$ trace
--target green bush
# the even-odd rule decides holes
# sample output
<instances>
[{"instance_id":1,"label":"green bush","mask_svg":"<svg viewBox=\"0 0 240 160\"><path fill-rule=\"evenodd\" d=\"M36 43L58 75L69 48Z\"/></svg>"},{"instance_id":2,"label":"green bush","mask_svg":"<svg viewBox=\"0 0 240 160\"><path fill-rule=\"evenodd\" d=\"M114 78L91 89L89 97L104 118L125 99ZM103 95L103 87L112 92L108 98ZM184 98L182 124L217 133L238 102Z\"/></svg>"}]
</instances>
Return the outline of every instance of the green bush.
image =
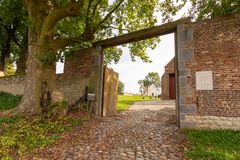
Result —
<instances>
[{"instance_id":1,"label":"green bush","mask_svg":"<svg viewBox=\"0 0 240 160\"><path fill-rule=\"evenodd\" d=\"M11 94L3 92L0 92L0 112L3 111L10 109L15 107L20 103L22 96L15 96Z\"/></svg>"}]
</instances>

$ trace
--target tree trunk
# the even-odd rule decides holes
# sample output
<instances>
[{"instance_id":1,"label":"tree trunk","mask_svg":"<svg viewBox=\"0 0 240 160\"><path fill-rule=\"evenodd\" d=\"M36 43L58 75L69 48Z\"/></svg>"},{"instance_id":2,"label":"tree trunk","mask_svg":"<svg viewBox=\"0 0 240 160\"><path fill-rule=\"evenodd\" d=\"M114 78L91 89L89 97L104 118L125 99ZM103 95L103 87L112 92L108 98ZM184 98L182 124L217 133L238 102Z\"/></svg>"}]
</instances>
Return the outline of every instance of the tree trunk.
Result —
<instances>
[{"instance_id":1,"label":"tree trunk","mask_svg":"<svg viewBox=\"0 0 240 160\"><path fill-rule=\"evenodd\" d=\"M12 38L8 35L4 46L3 47L2 53L0 57L0 71L4 72L6 71L6 67L8 62L7 61L10 55L11 39Z\"/></svg>"},{"instance_id":2,"label":"tree trunk","mask_svg":"<svg viewBox=\"0 0 240 160\"><path fill-rule=\"evenodd\" d=\"M46 49L41 48L41 46L39 43L39 36L35 33L31 31L30 30L29 35L28 60L27 65L24 94L22 100L20 104L14 112L18 112L30 114L37 114L41 113L44 109L46 110L45 102L43 102L46 93L42 93L43 84L47 89L49 92L51 100L51 104L56 102L65 100L65 98L64 94L60 91L59 90L56 84L56 79L55 66L44 66L42 62L39 59L39 55L46 54L47 54L45 50Z\"/></svg>"},{"instance_id":3,"label":"tree trunk","mask_svg":"<svg viewBox=\"0 0 240 160\"><path fill-rule=\"evenodd\" d=\"M6 56L2 55L0 57L0 71L4 72L5 64L5 57Z\"/></svg>"},{"instance_id":4,"label":"tree trunk","mask_svg":"<svg viewBox=\"0 0 240 160\"><path fill-rule=\"evenodd\" d=\"M26 73L26 65L28 50L28 35L27 32L24 38L24 42L22 46L21 47L21 52L18 59L17 58L16 65L17 65L16 74L18 74L22 75Z\"/></svg>"},{"instance_id":5,"label":"tree trunk","mask_svg":"<svg viewBox=\"0 0 240 160\"><path fill-rule=\"evenodd\" d=\"M26 114L40 114L47 107L46 104L50 104L45 101L50 101L50 103L53 103L64 100L64 94L58 90L56 83L55 62L50 63L53 65L45 65L42 60L46 57L51 53L53 54L50 46L52 38L52 28L47 28L46 30L46 25L44 26L45 21L47 17L49 8L47 0L38 1L34 0L25 0L26 5L28 10L28 14L33 23L32 22L33 26L29 29L28 38L28 51L27 66L25 80L25 87L23 96L21 102L17 108L11 112L14 113L18 112ZM48 96L46 97L46 91Z\"/></svg>"}]
</instances>

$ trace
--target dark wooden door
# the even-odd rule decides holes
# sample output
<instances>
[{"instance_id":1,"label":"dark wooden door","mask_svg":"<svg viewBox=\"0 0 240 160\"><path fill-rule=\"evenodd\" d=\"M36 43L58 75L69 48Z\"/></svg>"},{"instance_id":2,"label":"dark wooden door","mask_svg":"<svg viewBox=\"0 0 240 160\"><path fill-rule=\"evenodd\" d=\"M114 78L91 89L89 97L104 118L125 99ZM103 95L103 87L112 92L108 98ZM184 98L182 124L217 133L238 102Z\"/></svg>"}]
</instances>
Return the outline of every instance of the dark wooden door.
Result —
<instances>
[{"instance_id":1,"label":"dark wooden door","mask_svg":"<svg viewBox=\"0 0 240 160\"><path fill-rule=\"evenodd\" d=\"M175 99L176 98L176 94L175 79L175 74L171 74L170 76L169 74L169 95L170 99Z\"/></svg>"}]
</instances>

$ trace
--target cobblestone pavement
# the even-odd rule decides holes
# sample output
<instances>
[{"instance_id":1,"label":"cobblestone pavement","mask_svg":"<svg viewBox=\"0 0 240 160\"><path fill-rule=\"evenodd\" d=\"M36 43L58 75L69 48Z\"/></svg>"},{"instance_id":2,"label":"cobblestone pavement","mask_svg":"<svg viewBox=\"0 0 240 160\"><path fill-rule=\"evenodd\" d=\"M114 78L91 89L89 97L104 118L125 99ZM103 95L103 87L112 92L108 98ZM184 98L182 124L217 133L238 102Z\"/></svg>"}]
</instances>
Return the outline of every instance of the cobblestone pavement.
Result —
<instances>
[{"instance_id":1,"label":"cobblestone pavement","mask_svg":"<svg viewBox=\"0 0 240 160\"><path fill-rule=\"evenodd\" d=\"M162 160L169 159L174 160L183 159L184 137L176 126L175 113L175 105L173 101L169 101L165 102L146 102L136 103L127 111L119 113L118 115L93 121L90 127L79 133L74 133L81 136L76 136L76 142L74 144L67 144L56 146L48 151L40 157L43 159L60 159L79 160L83 159L90 160L100 160L104 159L108 160L142 160L146 159L155 160Z\"/></svg>"}]
</instances>

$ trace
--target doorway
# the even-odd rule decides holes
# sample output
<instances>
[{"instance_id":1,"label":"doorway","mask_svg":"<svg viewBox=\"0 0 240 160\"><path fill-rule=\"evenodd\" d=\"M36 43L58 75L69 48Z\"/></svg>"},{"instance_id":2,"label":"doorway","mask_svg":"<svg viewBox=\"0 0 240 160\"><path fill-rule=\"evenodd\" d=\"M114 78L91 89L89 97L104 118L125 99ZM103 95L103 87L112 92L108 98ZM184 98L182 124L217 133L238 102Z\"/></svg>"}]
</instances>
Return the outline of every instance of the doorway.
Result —
<instances>
[{"instance_id":1,"label":"doorway","mask_svg":"<svg viewBox=\"0 0 240 160\"><path fill-rule=\"evenodd\" d=\"M176 85L175 80L175 74L170 74L169 77L169 95L170 99L176 99L176 88L175 83Z\"/></svg>"}]
</instances>

